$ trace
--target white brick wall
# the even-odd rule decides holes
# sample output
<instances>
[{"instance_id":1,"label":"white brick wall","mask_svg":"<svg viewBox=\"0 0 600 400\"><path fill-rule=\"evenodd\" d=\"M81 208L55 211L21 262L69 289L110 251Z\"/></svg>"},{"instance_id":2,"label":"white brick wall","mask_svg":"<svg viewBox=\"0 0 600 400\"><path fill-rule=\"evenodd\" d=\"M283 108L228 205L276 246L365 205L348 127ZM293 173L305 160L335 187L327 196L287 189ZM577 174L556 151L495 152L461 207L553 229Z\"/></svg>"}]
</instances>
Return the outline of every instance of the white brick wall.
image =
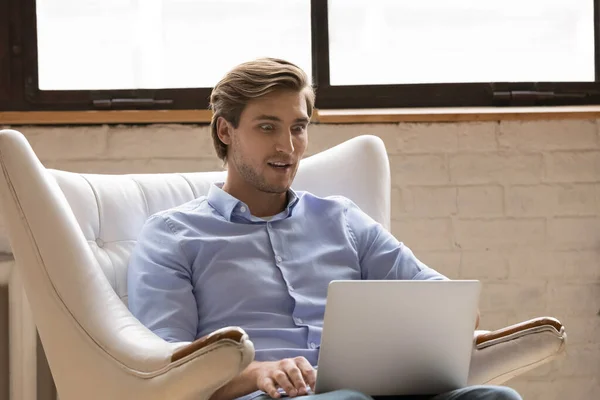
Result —
<instances>
[{"instance_id":1,"label":"white brick wall","mask_svg":"<svg viewBox=\"0 0 600 400\"><path fill-rule=\"evenodd\" d=\"M566 325L570 339L567 357L510 382L527 400L584 399L600 398L600 134L596 120L559 120L553 121L347 125L315 125L310 128L309 154L313 154L360 134L375 134L383 139L391 156L393 233L409 245L422 260L452 278L477 278L484 282L481 305L483 328L493 329L540 315L556 316ZM213 153L208 126L155 125L144 127L21 127L46 166L75 171L107 173L191 171L218 169L220 165Z\"/></svg>"}]
</instances>

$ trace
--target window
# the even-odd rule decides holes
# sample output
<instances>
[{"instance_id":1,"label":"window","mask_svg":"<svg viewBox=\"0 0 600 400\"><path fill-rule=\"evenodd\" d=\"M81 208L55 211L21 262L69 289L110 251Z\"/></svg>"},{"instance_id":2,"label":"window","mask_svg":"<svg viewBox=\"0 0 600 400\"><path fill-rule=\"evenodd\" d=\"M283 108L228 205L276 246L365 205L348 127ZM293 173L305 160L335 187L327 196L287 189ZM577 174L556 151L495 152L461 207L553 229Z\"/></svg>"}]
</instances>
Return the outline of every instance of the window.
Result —
<instances>
[{"instance_id":1,"label":"window","mask_svg":"<svg viewBox=\"0 0 600 400\"><path fill-rule=\"evenodd\" d=\"M0 3L0 110L181 109L206 109L211 88L229 68L243 61L262 56L281 57L296 63L310 75L317 88L317 108L438 107L589 104L600 104L600 52L598 0L506 0L500 1L452 0L212 0L9 0Z\"/></svg>"},{"instance_id":2,"label":"window","mask_svg":"<svg viewBox=\"0 0 600 400\"><path fill-rule=\"evenodd\" d=\"M586 0L506 0L500 1L462 0L422 0L418 1L372 0L367 4L361 0L330 0L329 4L328 21L331 85L362 85L485 82L522 82L545 81L551 82L594 81L594 47L593 2Z\"/></svg>"},{"instance_id":3,"label":"window","mask_svg":"<svg viewBox=\"0 0 600 400\"><path fill-rule=\"evenodd\" d=\"M145 0L141 1L107 0L37 0L37 25L39 89L44 90L88 90L194 88L210 87L220 79L225 71L239 63L263 55L271 55L297 63L311 74L310 3L305 0L274 1L270 0Z\"/></svg>"}]
</instances>

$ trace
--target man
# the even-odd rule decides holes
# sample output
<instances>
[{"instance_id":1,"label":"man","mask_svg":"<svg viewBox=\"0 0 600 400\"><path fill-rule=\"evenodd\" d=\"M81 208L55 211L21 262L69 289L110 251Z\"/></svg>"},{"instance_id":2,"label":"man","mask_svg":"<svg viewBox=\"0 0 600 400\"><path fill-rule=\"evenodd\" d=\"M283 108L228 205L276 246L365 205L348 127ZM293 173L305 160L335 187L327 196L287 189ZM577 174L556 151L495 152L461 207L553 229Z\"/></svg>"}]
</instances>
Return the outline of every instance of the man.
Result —
<instances>
[{"instance_id":1,"label":"man","mask_svg":"<svg viewBox=\"0 0 600 400\"><path fill-rule=\"evenodd\" d=\"M248 333L256 348L255 361L237 377L214 394L214 400L262 396L266 399L307 395L329 399L367 399L365 395L350 390L315 395L306 388L314 389L317 362L328 284L334 279L447 279L419 261L411 251L349 200L341 197L320 198L306 192L295 192L290 188L308 143L307 129L312 114L315 95L304 72L292 63L276 59L260 59L237 66L216 85L211 96L213 115L211 129L217 156L226 163L228 174L225 182L211 186L208 195L153 216L145 224L131 258L128 275L129 306L134 315L153 332L168 341L192 341L222 327L239 325ZM496 387L473 387L440 395L437 400L463 399L521 399L512 389Z\"/></svg>"}]
</instances>

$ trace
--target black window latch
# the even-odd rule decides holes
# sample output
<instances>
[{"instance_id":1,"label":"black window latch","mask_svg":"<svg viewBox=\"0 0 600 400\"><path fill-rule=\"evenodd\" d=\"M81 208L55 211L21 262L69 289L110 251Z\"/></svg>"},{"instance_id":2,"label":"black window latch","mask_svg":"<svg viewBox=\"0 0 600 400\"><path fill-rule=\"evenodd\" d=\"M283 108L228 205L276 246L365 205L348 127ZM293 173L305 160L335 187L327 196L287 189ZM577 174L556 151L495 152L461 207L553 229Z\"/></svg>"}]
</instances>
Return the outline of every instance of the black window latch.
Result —
<instances>
[{"instance_id":1,"label":"black window latch","mask_svg":"<svg viewBox=\"0 0 600 400\"><path fill-rule=\"evenodd\" d=\"M123 99L103 99L93 100L93 107L101 109L108 109L129 108L133 107L148 108L152 108L156 106L169 105L173 104L173 100L169 99L165 99L137 98L125 98Z\"/></svg>"},{"instance_id":2,"label":"black window latch","mask_svg":"<svg viewBox=\"0 0 600 400\"><path fill-rule=\"evenodd\" d=\"M545 91L514 90L516 91L493 91L493 98L494 104L501 105L521 105L525 106L561 102L575 102L583 100L598 94L593 92L567 92Z\"/></svg>"}]
</instances>

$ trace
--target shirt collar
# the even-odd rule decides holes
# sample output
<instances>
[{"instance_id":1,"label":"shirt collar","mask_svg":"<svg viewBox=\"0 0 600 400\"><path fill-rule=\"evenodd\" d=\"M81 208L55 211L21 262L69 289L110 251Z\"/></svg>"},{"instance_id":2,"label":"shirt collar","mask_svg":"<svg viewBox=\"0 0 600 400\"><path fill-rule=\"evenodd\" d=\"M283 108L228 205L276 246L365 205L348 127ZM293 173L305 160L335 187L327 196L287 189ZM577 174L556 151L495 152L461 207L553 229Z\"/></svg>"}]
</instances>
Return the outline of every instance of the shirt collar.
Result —
<instances>
[{"instance_id":1,"label":"shirt collar","mask_svg":"<svg viewBox=\"0 0 600 400\"><path fill-rule=\"evenodd\" d=\"M246 204L223 190L222 188L224 184L223 182L218 182L210 185L207 197L209 205L213 208L228 221L232 221L232 215L241 216L249 220L263 221L264 220L252 216ZM296 192L291 187L288 191L288 203L285 210L272 220L283 219L291 216L293 209L298 202L299 198Z\"/></svg>"}]
</instances>

